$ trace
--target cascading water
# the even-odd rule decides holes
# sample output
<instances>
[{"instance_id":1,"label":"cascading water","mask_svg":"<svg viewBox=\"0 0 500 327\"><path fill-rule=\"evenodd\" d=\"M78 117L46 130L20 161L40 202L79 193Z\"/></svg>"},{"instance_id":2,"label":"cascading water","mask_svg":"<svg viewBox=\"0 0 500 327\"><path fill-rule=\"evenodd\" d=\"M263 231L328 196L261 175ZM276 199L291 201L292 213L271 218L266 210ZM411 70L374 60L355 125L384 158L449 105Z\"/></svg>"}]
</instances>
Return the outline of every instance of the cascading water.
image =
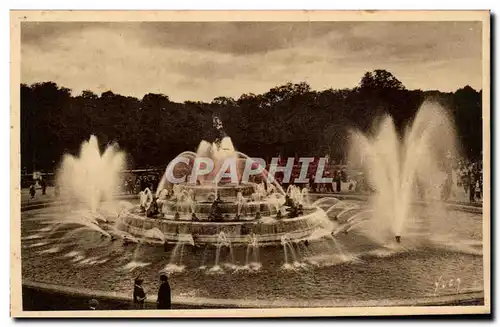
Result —
<instances>
[{"instance_id":1,"label":"cascading water","mask_svg":"<svg viewBox=\"0 0 500 327\"><path fill-rule=\"evenodd\" d=\"M240 216L242 212L243 206L245 205L246 201L241 192L238 192L237 195L236 199L237 207L237 215Z\"/></svg>"},{"instance_id":2,"label":"cascading water","mask_svg":"<svg viewBox=\"0 0 500 327\"><path fill-rule=\"evenodd\" d=\"M174 170L174 165L178 165L180 163L176 160L182 158L186 159L191 163L196 157L196 153L191 151L185 151L180 154L173 160L167 165L166 171L163 175L159 182L158 187L156 191L156 196L159 197L161 192L169 187L170 183L168 179L168 172L170 172L174 175L175 175Z\"/></svg>"},{"instance_id":3,"label":"cascading water","mask_svg":"<svg viewBox=\"0 0 500 327\"><path fill-rule=\"evenodd\" d=\"M259 259L259 246L258 239L257 235L256 235L252 233L252 234L248 236L248 243L247 247L246 256L245 266L259 267L260 266Z\"/></svg>"},{"instance_id":4,"label":"cascading water","mask_svg":"<svg viewBox=\"0 0 500 327\"><path fill-rule=\"evenodd\" d=\"M281 237L281 243L283 247L285 260L284 267L284 268L288 268L292 266L292 264L298 263L297 256L294 249L290 238L288 234L286 234Z\"/></svg>"},{"instance_id":5,"label":"cascading water","mask_svg":"<svg viewBox=\"0 0 500 327\"><path fill-rule=\"evenodd\" d=\"M151 190L148 188L146 188L146 189L140 192L139 195L140 206L147 210L151 204L153 200L153 196Z\"/></svg>"},{"instance_id":6,"label":"cascading water","mask_svg":"<svg viewBox=\"0 0 500 327\"><path fill-rule=\"evenodd\" d=\"M184 257L186 248L187 244L188 245L194 246L194 241L191 235L185 235L175 246L171 254L169 262L162 271L167 273L180 272L184 270L185 266L183 262Z\"/></svg>"},{"instance_id":7,"label":"cascading water","mask_svg":"<svg viewBox=\"0 0 500 327\"><path fill-rule=\"evenodd\" d=\"M221 231L218 236L216 246L216 252L214 266L211 270L216 271L221 269L220 266L221 252L223 248L227 248L229 252L230 262L231 265L234 265L234 255L231 243L224 232Z\"/></svg>"}]
</instances>

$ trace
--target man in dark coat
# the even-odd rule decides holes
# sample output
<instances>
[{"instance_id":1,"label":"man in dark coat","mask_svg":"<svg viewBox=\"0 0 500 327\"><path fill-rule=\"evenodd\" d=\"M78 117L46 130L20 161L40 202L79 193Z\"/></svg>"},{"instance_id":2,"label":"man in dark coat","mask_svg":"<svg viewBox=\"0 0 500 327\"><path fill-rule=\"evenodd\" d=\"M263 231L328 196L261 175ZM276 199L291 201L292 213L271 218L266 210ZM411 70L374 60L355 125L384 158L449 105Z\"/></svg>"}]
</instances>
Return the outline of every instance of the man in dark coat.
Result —
<instances>
[{"instance_id":1,"label":"man in dark coat","mask_svg":"<svg viewBox=\"0 0 500 327\"><path fill-rule=\"evenodd\" d=\"M46 195L46 191L47 185L44 179L41 179L40 183L42 190L42 195Z\"/></svg>"},{"instance_id":2,"label":"man in dark coat","mask_svg":"<svg viewBox=\"0 0 500 327\"><path fill-rule=\"evenodd\" d=\"M157 308L160 309L171 309L171 291L167 276L163 273L160 277L161 284L158 293L157 304Z\"/></svg>"},{"instance_id":3,"label":"man in dark coat","mask_svg":"<svg viewBox=\"0 0 500 327\"><path fill-rule=\"evenodd\" d=\"M335 175L336 187L336 192L339 193L341 192L341 188L342 176L340 171L337 171Z\"/></svg>"}]
</instances>

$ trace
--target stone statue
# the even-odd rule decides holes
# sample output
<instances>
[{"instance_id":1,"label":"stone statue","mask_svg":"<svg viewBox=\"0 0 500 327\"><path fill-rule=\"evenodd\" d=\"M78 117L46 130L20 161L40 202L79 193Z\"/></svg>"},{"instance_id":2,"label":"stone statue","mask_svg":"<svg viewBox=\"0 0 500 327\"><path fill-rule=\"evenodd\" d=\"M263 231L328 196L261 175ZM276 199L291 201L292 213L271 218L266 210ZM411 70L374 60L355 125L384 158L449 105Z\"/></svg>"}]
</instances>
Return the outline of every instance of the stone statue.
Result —
<instances>
[{"instance_id":1,"label":"stone statue","mask_svg":"<svg viewBox=\"0 0 500 327\"><path fill-rule=\"evenodd\" d=\"M222 215L222 211L220 207L220 203L222 202L220 198L220 196L219 195L213 203L212 202L211 210L209 216L209 220L212 221L221 221L223 217Z\"/></svg>"},{"instance_id":2,"label":"stone statue","mask_svg":"<svg viewBox=\"0 0 500 327\"><path fill-rule=\"evenodd\" d=\"M149 206L146 211L146 216L149 217L154 217L158 215L160 213L159 208L156 197L153 197L151 202Z\"/></svg>"}]
</instances>

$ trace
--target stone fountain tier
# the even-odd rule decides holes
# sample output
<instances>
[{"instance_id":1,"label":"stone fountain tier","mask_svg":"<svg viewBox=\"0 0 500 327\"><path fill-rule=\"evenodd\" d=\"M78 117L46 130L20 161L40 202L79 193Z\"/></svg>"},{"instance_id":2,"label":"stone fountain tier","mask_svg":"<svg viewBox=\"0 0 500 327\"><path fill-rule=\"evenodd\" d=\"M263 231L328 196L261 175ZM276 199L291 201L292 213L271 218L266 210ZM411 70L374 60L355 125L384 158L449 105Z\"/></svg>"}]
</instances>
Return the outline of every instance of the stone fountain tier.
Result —
<instances>
[{"instance_id":1,"label":"stone fountain tier","mask_svg":"<svg viewBox=\"0 0 500 327\"><path fill-rule=\"evenodd\" d=\"M255 188L254 184L246 183L238 184L224 183L220 183L216 186L213 184L204 184L200 185L186 184L179 184L179 188L181 192L185 191L193 194L195 201L206 200L211 196L215 198L215 193L222 198L220 199L236 198L239 191L245 197L251 196L255 192Z\"/></svg>"},{"instance_id":2,"label":"stone fountain tier","mask_svg":"<svg viewBox=\"0 0 500 327\"><path fill-rule=\"evenodd\" d=\"M144 236L148 230L156 228L164 235L164 240L156 239L151 241L161 243L165 241L176 243L181 242L192 236L195 243L208 244L216 244L219 235L222 231L232 244L248 244L250 235L255 234L260 244L281 244L281 238L285 235L293 242L304 240L309 240L322 237L330 234L332 226L324 211L318 208L307 209L304 215L294 218L275 219L271 217L265 217L261 220L212 222L204 221L190 221L150 218L130 212L122 218L122 223L119 228L124 231L140 238Z\"/></svg>"},{"instance_id":3,"label":"stone fountain tier","mask_svg":"<svg viewBox=\"0 0 500 327\"><path fill-rule=\"evenodd\" d=\"M265 216L276 215L278 209L273 205L266 201L254 201L241 204L232 201L228 202L221 202L217 204L223 219L228 220L242 219L247 220L255 219L255 217L259 212L261 216ZM190 216L192 208L187 204L179 204L175 201L169 200L158 200L161 210L167 215L173 215L177 212L191 220L191 216ZM207 220L212 210L213 202L207 202L199 202L193 203L194 212L199 220Z\"/></svg>"}]
</instances>

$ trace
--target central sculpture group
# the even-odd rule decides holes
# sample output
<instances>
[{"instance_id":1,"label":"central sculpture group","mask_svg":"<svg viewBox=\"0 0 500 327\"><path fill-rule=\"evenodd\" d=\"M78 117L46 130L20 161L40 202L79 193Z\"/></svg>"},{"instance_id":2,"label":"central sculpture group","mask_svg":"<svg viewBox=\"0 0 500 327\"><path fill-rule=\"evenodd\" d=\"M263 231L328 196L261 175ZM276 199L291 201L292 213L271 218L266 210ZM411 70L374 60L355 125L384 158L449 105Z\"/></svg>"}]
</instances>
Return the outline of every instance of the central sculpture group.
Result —
<instances>
[{"instance_id":1,"label":"central sculpture group","mask_svg":"<svg viewBox=\"0 0 500 327\"><path fill-rule=\"evenodd\" d=\"M141 193L141 202L138 210L149 218L162 219L167 219L172 216L174 220L180 220L182 213L186 213L186 208L191 209L190 219L193 221L202 221L197 213L206 213L204 209L209 209L205 219L211 222L238 221L242 219L242 214L248 211L254 213L253 219L257 220L262 218L262 214L274 214L275 219L294 218L304 214L304 207L302 203L299 203L288 194L283 196L279 195L271 199L266 199L270 194L266 193L260 196L255 197L245 198L239 189L235 197L223 200L220 193L217 193L216 189L204 188L212 190L206 198L197 203L195 202L197 191L202 189L188 188L189 192L181 192L179 196L179 189L174 187L172 191L160 192L164 197L159 197L155 196L147 189ZM248 220L253 216L246 216L244 220ZM258 188L254 185L249 185L249 187ZM185 185L179 188L187 188ZM226 187L226 193L230 188ZM173 216L168 214L173 212ZM186 216L182 216L185 220Z\"/></svg>"},{"instance_id":2,"label":"central sculpture group","mask_svg":"<svg viewBox=\"0 0 500 327\"><path fill-rule=\"evenodd\" d=\"M283 194L274 187L270 187L263 183L246 183L238 184L202 185L178 184L160 191L156 197L147 189L141 193L140 205L122 218L122 229L133 235L141 237L152 235L163 241L180 242L191 240L196 236L197 240L204 243L216 243L221 231L231 243L248 243L248 235L255 235L261 243L279 243L282 237L286 237L292 240L306 240L324 225L328 220L323 210L318 207L308 205L304 199L304 193L297 187L293 187Z\"/></svg>"}]
</instances>

